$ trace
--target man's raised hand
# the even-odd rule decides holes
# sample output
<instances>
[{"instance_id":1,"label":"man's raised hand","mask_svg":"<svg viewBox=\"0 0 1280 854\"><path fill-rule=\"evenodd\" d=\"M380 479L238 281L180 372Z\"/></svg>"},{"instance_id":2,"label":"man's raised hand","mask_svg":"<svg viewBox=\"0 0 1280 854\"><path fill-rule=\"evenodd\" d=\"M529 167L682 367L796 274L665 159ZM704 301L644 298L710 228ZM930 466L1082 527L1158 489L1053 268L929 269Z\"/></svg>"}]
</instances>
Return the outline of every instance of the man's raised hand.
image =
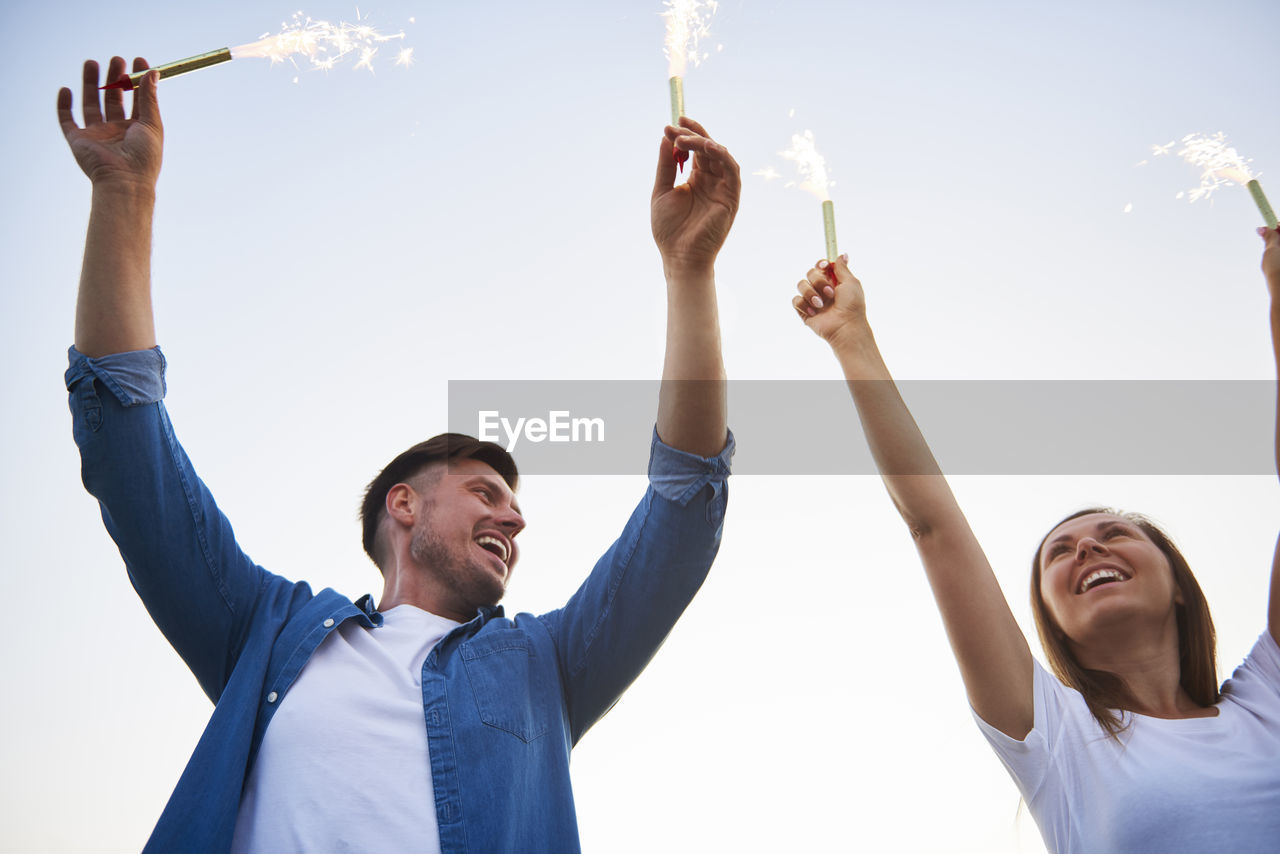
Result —
<instances>
[{"instance_id":1,"label":"man's raised hand","mask_svg":"<svg viewBox=\"0 0 1280 854\"><path fill-rule=\"evenodd\" d=\"M163 144L163 131L156 94L158 75L153 73L145 77L134 93L132 117L125 117L122 89L110 89L99 92L99 64L88 59L83 66L83 127L78 126L72 114L72 91L64 87L58 93L57 110L60 126L78 164L94 184L121 182L154 187L160 170ZM125 61L120 57L113 57L108 65L107 81L115 80L125 73ZM133 65L134 72L148 69L145 59L136 58Z\"/></svg>"},{"instance_id":2,"label":"man's raised hand","mask_svg":"<svg viewBox=\"0 0 1280 854\"><path fill-rule=\"evenodd\" d=\"M651 224L654 238L668 268L700 272L709 271L728 234L738 208L741 186L739 166L726 149L713 141L699 122L682 116L680 127L667 126L660 147L658 164L651 204ZM692 167L688 181L678 186L675 149L692 153Z\"/></svg>"}]
</instances>

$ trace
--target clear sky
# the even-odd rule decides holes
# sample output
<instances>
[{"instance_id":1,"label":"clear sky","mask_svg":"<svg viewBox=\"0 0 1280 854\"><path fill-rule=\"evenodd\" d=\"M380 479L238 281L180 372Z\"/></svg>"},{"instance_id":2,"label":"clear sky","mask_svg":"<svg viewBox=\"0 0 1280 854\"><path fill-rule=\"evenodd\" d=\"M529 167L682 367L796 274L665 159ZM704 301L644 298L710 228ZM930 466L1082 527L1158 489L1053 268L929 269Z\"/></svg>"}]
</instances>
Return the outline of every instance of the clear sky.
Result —
<instances>
[{"instance_id":1,"label":"clear sky","mask_svg":"<svg viewBox=\"0 0 1280 854\"><path fill-rule=\"evenodd\" d=\"M153 253L157 325L170 364L168 405L179 435L252 557L272 571L358 596L381 585L361 551L355 514L362 485L401 448L445 428L448 379L654 379L660 370L664 305L662 273L646 215L658 139L669 112L659 2L439 3L388 1L359 7L370 25L405 34L416 64L308 73L250 58L163 82L159 95L167 133ZM1280 9L1272 2L843 2L724 0L712 23L711 58L686 76L686 108L736 155L746 175L741 212L718 266L727 371L733 379L838 379L836 361L790 310L793 285L823 251L820 211L811 196L749 174L773 165L793 132L811 129L831 168L840 241L866 286L871 322L899 379L1267 379L1273 376L1255 207L1239 187L1192 205L1174 195L1197 184L1195 170L1168 157L1138 168L1155 143L1224 130L1280 202L1280 117L1274 107ZM649 670L576 750L573 766L583 844L591 852L745 850L1042 851L1014 787L977 732L910 539L874 476L735 478L722 551L705 587ZM77 84L82 59L141 54L157 63L256 39L296 11L257 3L75 2L10 8L3 32L12 131L0 143L7 174L0 214L0 341L5 383L3 581L11 613L0 628L6 701L0 711L0 848L13 851L135 851L144 843L212 708L138 603L91 500L81 489L62 383L90 188L65 148L53 114L57 87ZM1037 540L1060 516L1095 501L1143 511L1166 523L1188 554L1215 611L1224 679L1264 627L1266 587L1280 504L1274 476L958 477L954 485L1025 628L1028 560ZM618 531L644 486L641 477L526 477L520 498L529 522L507 609L539 612L561 604ZM793 412L797 457L863 439ZM315 17L354 19L354 6L300 7Z\"/></svg>"}]
</instances>

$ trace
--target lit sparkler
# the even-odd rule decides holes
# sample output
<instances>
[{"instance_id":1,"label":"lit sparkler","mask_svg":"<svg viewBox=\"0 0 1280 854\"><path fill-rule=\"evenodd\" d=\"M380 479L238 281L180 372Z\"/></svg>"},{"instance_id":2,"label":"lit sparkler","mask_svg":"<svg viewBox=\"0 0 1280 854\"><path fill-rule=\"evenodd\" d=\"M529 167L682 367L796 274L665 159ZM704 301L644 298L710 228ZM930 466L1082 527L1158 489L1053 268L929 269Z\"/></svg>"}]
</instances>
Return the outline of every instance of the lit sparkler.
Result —
<instances>
[{"instance_id":1,"label":"lit sparkler","mask_svg":"<svg viewBox=\"0 0 1280 854\"><path fill-rule=\"evenodd\" d=\"M1246 185L1267 226L1272 229L1276 229L1280 224L1275 213L1262 190L1257 179L1250 179Z\"/></svg>"},{"instance_id":2,"label":"lit sparkler","mask_svg":"<svg viewBox=\"0 0 1280 854\"><path fill-rule=\"evenodd\" d=\"M1241 156L1235 149L1228 144L1222 131L1211 136L1193 134L1182 138L1182 148L1176 153L1188 163L1201 169L1200 185L1187 193L1191 201L1208 198L1220 187L1233 183L1246 186L1269 228L1277 228L1277 218L1257 180L1249 168L1250 160ZM1157 156L1168 153L1173 144L1156 146L1152 149Z\"/></svg>"},{"instance_id":3,"label":"lit sparkler","mask_svg":"<svg viewBox=\"0 0 1280 854\"><path fill-rule=\"evenodd\" d=\"M272 64L288 61L298 67L298 58L304 58L314 69L329 70L352 54L358 57L353 70L365 68L372 72L374 58L382 43L405 38L404 32L387 35L357 20L354 24L343 21L336 24L310 18L299 12L294 14L291 23L282 24L281 32L275 35L264 34L256 41L233 48L224 48L126 75L102 88L133 90L152 69L158 71L161 78L174 76L235 59L250 57L269 59ZM408 67L412 61L412 48L401 48L394 64Z\"/></svg>"},{"instance_id":4,"label":"lit sparkler","mask_svg":"<svg viewBox=\"0 0 1280 854\"><path fill-rule=\"evenodd\" d=\"M715 0L664 0L666 25L664 52L669 64L669 84L671 105L672 125L678 127L681 116L685 115L684 104L683 77L690 62L696 67L708 54L699 52L699 43L709 35L709 21L719 5ZM673 153L681 171L688 156L687 152L675 149Z\"/></svg>"},{"instance_id":5,"label":"lit sparkler","mask_svg":"<svg viewBox=\"0 0 1280 854\"><path fill-rule=\"evenodd\" d=\"M161 65L145 71L128 74L111 83L100 88L105 89L121 89L129 91L135 88L151 70L158 72L161 79L182 74L212 65L229 61L234 58L230 49L224 48Z\"/></svg>"},{"instance_id":6,"label":"lit sparkler","mask_svg":"<svg viewBox=\"0 0 1280 854\"><path fill-rule=\"evenodd\" d=\"M812 132L806 129L803 134L794 134L789 148L779 153L782 157L795 163L801 176L800 189L808 191L818 197L822 204L823 219L827 261L834 263L838 256L834 218L834 207L830 195L830 187L834 185L829 179L824 158L817 152Z\"/></svg>"}]
</instances>

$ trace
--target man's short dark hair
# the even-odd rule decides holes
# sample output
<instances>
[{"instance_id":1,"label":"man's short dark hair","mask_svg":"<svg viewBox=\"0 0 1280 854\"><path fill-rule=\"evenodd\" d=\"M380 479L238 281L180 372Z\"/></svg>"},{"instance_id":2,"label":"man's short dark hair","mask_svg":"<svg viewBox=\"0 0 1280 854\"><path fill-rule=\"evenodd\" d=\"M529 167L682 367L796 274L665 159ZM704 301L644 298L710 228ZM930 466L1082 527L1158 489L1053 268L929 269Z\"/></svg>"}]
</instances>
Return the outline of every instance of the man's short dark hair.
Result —
<instances>
[{"instance_id":1,"label":"man's short dark hair","mask_svg":"<svg viewBox=\"0 0 1280 854\"><path fill-rule=\"evenodd\" d=\"M444 433L412 446L389 462L367 487L361 507L362 539L364 550L376 564L375 538L379 523L385 512L386 496L392 487L414 476L431 464L462 459L475 459L492 467L514 491L518 484L518 472L514 459L501 445L458 433Z\"/></svg>"}]
</instances>

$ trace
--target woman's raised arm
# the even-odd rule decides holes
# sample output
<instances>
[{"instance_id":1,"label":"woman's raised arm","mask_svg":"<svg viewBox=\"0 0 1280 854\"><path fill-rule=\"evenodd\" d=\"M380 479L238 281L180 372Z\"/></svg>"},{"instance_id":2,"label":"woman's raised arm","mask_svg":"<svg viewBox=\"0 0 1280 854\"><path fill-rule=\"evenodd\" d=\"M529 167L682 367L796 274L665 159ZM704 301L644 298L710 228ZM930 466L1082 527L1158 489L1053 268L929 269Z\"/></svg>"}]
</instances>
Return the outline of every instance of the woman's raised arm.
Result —
<instances>
[{"instance_id":1,"label":"woman's raised arm","mask_svg":"<svg viewBox=\"0 0 1280 854\"><path fill-rule=\"evenodd\" d=\"M1261 265L1271 297L1270 324L1278 377L1277 420L1275 440L1277 465L1280 472L1280 228L1258 228L1265 244ZM1268 616L1268 628L1273 638L1280 644L1280 539L1278 539L1272 567Z\"/></svg>"},{"instance_id":2,"label":"woman's raised arm","mask_svg":"<svg viewBox=\"0 0 1280 854\"><path fill-rule=\"evenodd\" d=\"M1017 624L987 560L916 423L904 403L881 356L867 320L863 289L843 258L833 264L821 260L800 283L793 305L803 321L832 347L847 380L870 450L892 499L911 532L939 608L973 708L988 723L1012 737L1023 739L1034 725L1032 657L1026 639Z\"/></svg>"}]
</instances>

